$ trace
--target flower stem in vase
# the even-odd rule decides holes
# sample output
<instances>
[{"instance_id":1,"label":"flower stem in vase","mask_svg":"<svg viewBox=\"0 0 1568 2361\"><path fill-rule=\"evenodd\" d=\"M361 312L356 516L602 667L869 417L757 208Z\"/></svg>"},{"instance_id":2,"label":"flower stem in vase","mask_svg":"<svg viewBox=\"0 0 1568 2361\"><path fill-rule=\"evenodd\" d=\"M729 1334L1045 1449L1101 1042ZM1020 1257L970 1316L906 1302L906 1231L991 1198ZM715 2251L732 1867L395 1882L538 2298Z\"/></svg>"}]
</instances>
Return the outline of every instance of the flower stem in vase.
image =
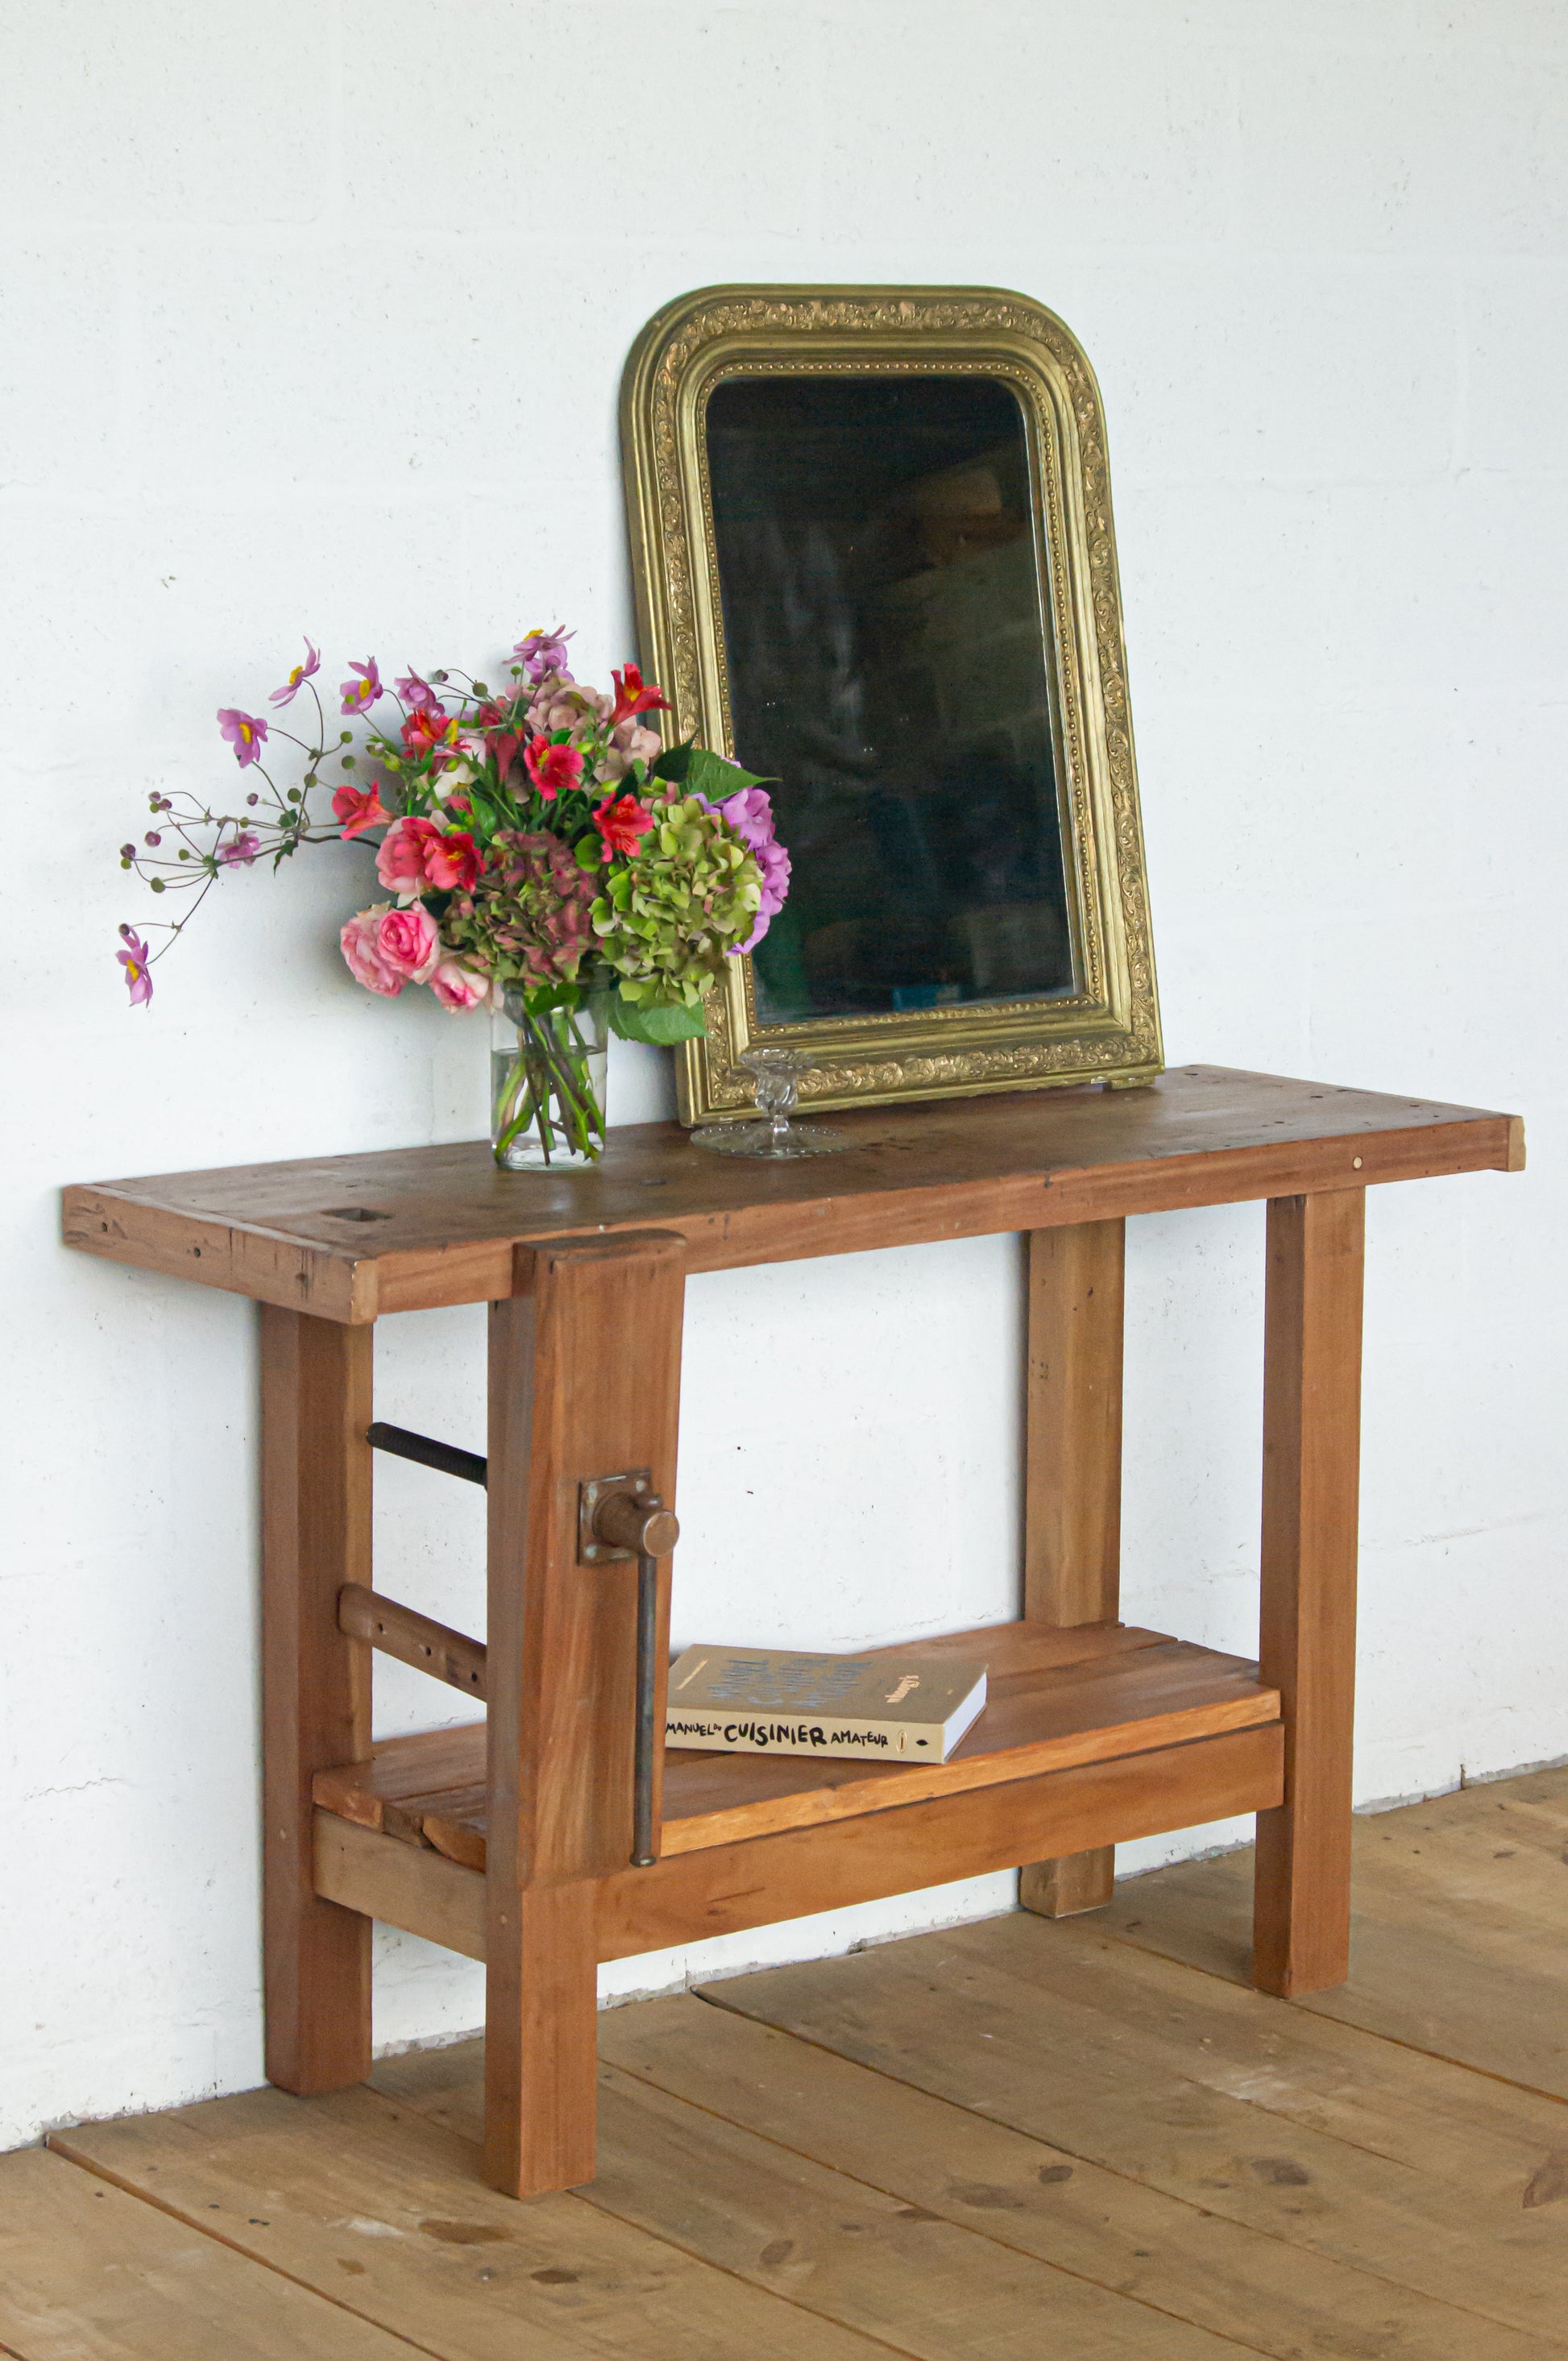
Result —
<instances>
[{"instance_id":1,"label":"flower stem in vase","mask_svg":"<svg viewBox=\"0 0 1568 2361\"><path fill-rule=\"evenodd\" d=\"M497 1023L492 1049L492 1143L496 1162L505 1170L573 1168L597 1160L603 1147L608 1006L604 996L596 994L574 1007L559 1006L530 1011L522 994L509 994Z\"/></svg>"}]
</instances>

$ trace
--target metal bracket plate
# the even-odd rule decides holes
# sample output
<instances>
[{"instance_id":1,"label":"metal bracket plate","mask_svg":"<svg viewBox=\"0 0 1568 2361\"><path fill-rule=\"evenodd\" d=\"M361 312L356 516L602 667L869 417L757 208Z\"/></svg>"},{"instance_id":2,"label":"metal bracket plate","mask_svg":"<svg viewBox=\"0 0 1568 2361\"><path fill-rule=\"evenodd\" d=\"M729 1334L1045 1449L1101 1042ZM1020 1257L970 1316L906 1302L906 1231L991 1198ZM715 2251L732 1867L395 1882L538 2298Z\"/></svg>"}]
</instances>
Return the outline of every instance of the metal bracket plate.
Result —
<instances>
[{"instance_id":1,"label":"metal bracket plate","mask_svg":"<svg viewBox=\"0 0 1568 2361\"><path fill-rule=\"evenodd\" d=\"M595 1531L595 1520L600 1507L609 1499L619 1494L643 1495L652 1491L652 1470L645 1467L581 1482L579 1486L578 1521L578 1563L592 1565L635 1559L637 1552L599 1541Z\"/></svg>"}]
</instances>

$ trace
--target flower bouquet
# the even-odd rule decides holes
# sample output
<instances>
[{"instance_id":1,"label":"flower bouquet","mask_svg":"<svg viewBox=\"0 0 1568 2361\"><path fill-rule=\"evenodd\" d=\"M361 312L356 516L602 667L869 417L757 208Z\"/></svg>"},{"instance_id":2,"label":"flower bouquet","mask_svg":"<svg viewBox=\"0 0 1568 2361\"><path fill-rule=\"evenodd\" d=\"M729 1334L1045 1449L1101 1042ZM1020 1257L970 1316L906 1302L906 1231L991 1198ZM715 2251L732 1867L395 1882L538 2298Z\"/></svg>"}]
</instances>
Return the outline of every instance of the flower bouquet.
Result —
<instances>
[{"instance_id":1,"label":"flower bouquet","mask_svg":"<svg viewBox=\"0 0 1568 2361\"><path fill-rule=\"evenodd\" d=\"M612 694L576 681L567 664L567 632L532 630L515 645L506 688L440 669L383 684L374 657L352 664L340 690L342 716L369 719L366 731L329 730L315 682L321 661L313 645L269 702L280 709L308 693L318 725L309 737L234 708L217 716L239 767L260 780L240 813L217 812L192 796L150 796L155 826L120 855L157 893L193 887L197 899L156 953L126 925L118 954L134 1006L151 1000L151 961L169 950L221 873L269 856L275 869L307 842L360 839L372 846L383 897L350 917L340 933L344 957L357 982L388 999L423 983L447 1011L490 1010L500 1038L492 1060L492 1134L497 1162L509 1169L587 1162L603 1147L605 1034L662 1045L704 1033L703 997L731 956L753 949L785 898L790 871L763 782L693 741L663 749L648 718L668 706L633 664L614 672ZM280 788L265 759L275 738L303 754L302 783ZM330 795L331 821L313 799Z\"/></svg>"}]
</instances>

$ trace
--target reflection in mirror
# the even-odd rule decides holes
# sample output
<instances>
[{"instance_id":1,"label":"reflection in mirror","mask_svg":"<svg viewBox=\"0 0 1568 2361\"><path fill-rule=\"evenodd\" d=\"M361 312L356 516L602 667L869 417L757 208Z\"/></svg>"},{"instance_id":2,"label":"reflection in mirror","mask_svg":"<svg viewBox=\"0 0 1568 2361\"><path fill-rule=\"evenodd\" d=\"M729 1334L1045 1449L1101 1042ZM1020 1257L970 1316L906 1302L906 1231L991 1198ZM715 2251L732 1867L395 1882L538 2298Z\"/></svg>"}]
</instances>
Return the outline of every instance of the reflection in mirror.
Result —
<instances>
[{"instance_id":1,"label":"reflection in mirror","mask_svg":"<svg viewBox=\"0 0 1568 2361\"><path fill-rule=\"evenodd\" d=\"M794 868L790 898L754 957L758 1019L764 1025L1066 994L1076 989L1048 700L1046 645L1023 410L1003 380L959 375L768 376L721 379L707 400L706 431L735 757L767 777Z\"/></svg>"}]
</instances>

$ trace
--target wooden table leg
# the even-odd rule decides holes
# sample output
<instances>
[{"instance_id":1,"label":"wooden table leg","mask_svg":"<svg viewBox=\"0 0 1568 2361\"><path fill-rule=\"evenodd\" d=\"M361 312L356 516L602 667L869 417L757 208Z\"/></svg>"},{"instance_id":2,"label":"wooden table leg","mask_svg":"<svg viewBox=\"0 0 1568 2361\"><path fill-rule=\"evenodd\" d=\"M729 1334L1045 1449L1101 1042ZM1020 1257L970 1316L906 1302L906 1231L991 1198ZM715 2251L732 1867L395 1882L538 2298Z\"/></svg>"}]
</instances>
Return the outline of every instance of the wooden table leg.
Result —
<instances>
[{"instance_id":1,"label":"wooden table leg","mask_svg":"<svg viewBox=\"0 0 1568 2361\"><path fill-rule=\"evenodd\" d=\"M648 1467L664 1501L674 1502L685 1262L685 1241L670 1234L627 1234L520 1252L514 1296L491 1305L488 1522L487 1950L485 2179L519 2198L591 2180L595 2168L596 2006L595 1883L629 1866L632 1847L637 1563L579 1564L578 1493L582 1481ZM662 1730L668 1642L669 1565L661 1567L656 1727Z\"/></svg>"},{"instance_id":2,"label":"wooden table leg","mask_svg":"<svg viewBox=\"0 0 1568 2361\"><path fill-rule=\"evenodd\" d=\"M370 1920L314 1894L312 1781L316 1771L364 1757L370 1745L370 1650L337 1629L337 1595L344 1582L371 1582L371 1452L364 1438L371 1418L373 1331L265 1305L260 1308L262 1406L264 1827L264 1971L267 2077L300 2095L335 2090L367 2079L371 2066Z\"/></svg>"},{"instance_id":3,"label":"wooden table leg","mask_svg":"<svg viewBox=\"0 0 1568 2361\"><path fill-rule=\"evenodd\" d=\"M1332 1988L1348 1975L1365 1191L1354 1190L1271 1200L1267 1219L1260 1672L1281 1693L1285 1725L1285 1802L1257 1817L1253 1981L1265 1991L1286 1996Z\"/></svg>"},{"instance_id":4,"label":"wooden table leg","mask_svg":"<svg viewBox=\"0 0 1568 2361\"><path fill-rule=\"evenodd\" d=\"M1062 1627L1118 1617L1122 1462L1124 1224L1120 1219L1041 1229L1028 1235L1027 1394L1024 1615ZM1115 1850L1111 1847L1024 1867L1019 1883L1022 1905L1056 1918L1100 1907L1111 1899Z\"/></svg>"}]
</instances>

